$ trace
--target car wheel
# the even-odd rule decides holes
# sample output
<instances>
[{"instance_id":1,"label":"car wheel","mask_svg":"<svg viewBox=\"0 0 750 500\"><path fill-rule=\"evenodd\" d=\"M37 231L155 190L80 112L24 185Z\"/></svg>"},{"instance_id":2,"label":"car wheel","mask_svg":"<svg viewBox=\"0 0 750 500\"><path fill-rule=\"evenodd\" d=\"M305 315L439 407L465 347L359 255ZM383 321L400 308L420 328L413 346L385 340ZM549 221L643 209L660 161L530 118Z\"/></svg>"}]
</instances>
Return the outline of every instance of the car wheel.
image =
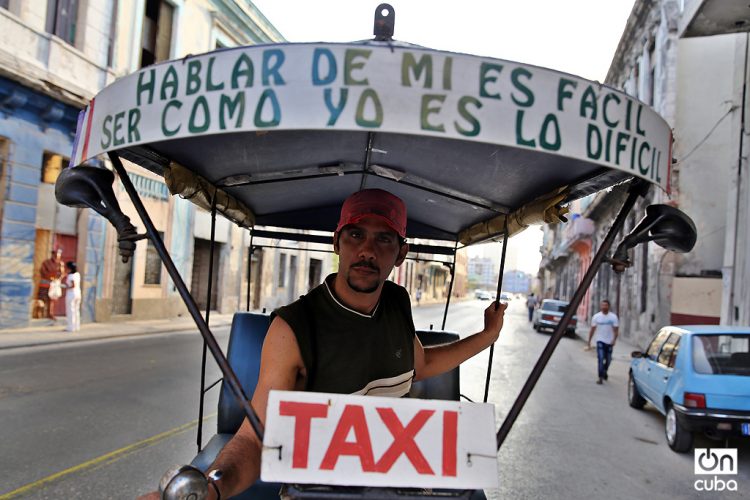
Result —
<instances>
[{"instance_id":1,"label":"car wheel","mask_svg":"<svg viewBox=\"0 0 750 500\"><path fill-rule=\"evenodd\" d=\"M542 329L540 325L536 324L533 327L535 331L540 332L542 331Z\"/></svg>"},{"instance_id":2,"label":"car wheel","mask_svg":"<svg viewBox=\"0 0 750 500\"><path fill-rule=\"evenodd\" d=\"M631 372L629 375L628 386L628 401L630 406L637 409L642 409L647 401L642 397L639 392Z\"/></svg>"},{"instance_id":3,"label":"car wheel","mask_svg":"<svg viewBox=\"0 0 750 500\"><path fill-rule=\"evenodd\" d=\"M693 441L693 437L692 433L688 431L681 426L677 417L677 413L673 406L668 402L665 423L665 434L668 444L673 451L680 453L688 452L692 447Z\"/></svg>"}]
</instances>

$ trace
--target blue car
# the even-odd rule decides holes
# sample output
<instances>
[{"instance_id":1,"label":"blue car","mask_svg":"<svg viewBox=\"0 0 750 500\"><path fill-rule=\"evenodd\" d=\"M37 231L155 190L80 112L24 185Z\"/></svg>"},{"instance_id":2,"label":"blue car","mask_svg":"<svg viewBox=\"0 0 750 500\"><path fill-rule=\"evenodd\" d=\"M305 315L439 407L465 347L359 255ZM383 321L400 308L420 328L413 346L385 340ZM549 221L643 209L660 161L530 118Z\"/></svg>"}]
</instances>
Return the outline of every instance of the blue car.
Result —
<instances>
[{"instance_id":1,"label":"blue car","mask_svg":"<svg viewBox=\"0 0 750 500\"><path fill-rule=\"evenodd\" d=\"M687 452L692 448L694 432L702 432L710 437L719 439L731 436L750 436L750 327L728 327L709 325L669 326L661 329L652 340L645 352L636 351L632 353L628 387L628 400L631 407L641 410L648 401L666 416L665 435L670 448L677 452Z\"/></svg>"}]
</instances>

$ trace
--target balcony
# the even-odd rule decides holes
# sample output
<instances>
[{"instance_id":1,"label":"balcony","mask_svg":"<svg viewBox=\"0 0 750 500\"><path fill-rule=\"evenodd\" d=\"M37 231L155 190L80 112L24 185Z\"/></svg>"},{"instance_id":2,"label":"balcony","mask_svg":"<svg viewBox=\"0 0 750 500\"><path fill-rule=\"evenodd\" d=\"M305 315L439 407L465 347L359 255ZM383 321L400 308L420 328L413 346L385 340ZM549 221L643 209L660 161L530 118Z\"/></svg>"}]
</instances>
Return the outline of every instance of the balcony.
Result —
<instances>
[{"instance_id":1,"label":"balcony","mask_svg":"<svg viewBox=\"0 0 750 500\"><path fill-rule=\"evenodd\" d=\"M593 220L574 214L572 220L566 224L560 233L561 239L560 243L556 245L552 253L552 259L558 258L570 253L571 247L576 246L576 243L583 240L590 241L590 236L595 232L595 225Z\"/></svg>"}]
</instances>

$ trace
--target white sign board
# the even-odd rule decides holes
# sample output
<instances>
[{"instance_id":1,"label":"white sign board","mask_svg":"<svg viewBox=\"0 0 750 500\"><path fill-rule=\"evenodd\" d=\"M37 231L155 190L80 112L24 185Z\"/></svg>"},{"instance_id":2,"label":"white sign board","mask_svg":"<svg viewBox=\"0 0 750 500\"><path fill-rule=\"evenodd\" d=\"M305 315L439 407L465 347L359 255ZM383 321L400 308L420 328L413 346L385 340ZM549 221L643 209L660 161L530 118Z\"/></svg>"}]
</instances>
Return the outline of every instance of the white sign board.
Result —
<instances>
[{"instance_id":1,"label":"white sign board","mask_svg":"<svg viewBox=\"0 0 750 500\"><path fill-rule=\"evenodd\" d=\"M539 151L625 171L668 189L668 173L671 163L671 130L667 123L647 105L613 88L567 74L515 62L402 46L335 44L279 44L228 49L158 64L118 80L97 95L80 119L73 161L76 165L99 154L141 144L206 135L254 131L263 133L274 130L349 130L450 138Z\"/></svg>"},{"instance_id":2,"label":"white sign board","mask_svg":"<svg viewBox=\"0 0 750 500\"><path fill-rule=\"evenodd\" d=\"M494 488L499 485L495 441L494 406L489 404L301 392L271 391L268 404L262 456L261 477L264 481L292 483L361 486L446 488L463 489Z\"/></svg>"}]
</instances>

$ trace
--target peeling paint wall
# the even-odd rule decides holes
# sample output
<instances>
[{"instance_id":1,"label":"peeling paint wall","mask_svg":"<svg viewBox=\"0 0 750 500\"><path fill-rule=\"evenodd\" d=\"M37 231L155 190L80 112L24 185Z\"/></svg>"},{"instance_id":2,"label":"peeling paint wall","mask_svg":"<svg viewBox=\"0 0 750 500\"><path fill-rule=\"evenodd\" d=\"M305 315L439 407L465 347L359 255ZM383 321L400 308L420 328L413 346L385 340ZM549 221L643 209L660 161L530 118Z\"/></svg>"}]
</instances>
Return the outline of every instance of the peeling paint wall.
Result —
<instances>
[{"instance_id":1,"label":"peeling paint wall","mask_svg":"<svg viewBox=\"0 0 750 500\"><path fill-rule=\"evenodd\" d=\"M69 106L63 107L64 112L60 120L53 122L46 122L37 110L53 106L63 106L53 99L25 87L13 81L0 77L0 95L12 95L19 106L0 112L0 134L7 142L7 157L5 167L5 189L0 235L0 327L15 327L27 325L31 317L32 297L35 291L33 286L34 264L38 195L41 182L42 159L45 151L68 155L72 147L72 137L77 110Z\"/></svg>"},{"instance_id":2,"label":"peeling paint wall","mask_svg":"<svg viewBox=\"0 0 750 500\"><path fill-rule=\"evenodd\" d=\"M735 223L740 232L735 268L735 303L750 311L747 287L747 217L749 212L746 192L737 196L737 171L739 163L741 91L747 78L744 69L747 34L684 39L678 38L677 27L681 14L680 3L674 0L647 1L637 0L609 71L606 83L622 89L652 105L674 128L674 163L671 178L672 193L666 193L652 188L646 197L638 201L624 227L623 234L631 230L645 213L646 206L652 203L667 203L682 209L695 221L698 231L698 242L692 252L683 255L668 252L651 242L631 250L631 266L620 276L600 269L590 291L592 301L588 321L597 301L608 295L614 306L618 302L622 335L641 347L664 325L685 320L690 310L701 312L692 316L704 322L716 322L730 313L722 310L728 302L729 247L735 245L731 229ZM603 239L622 202L622 194L614 190L610 195L600 193L587 213L598 224L592 239L594 251ZM543 274L549 283L554 280L556 290L564 289L576 263L571 257L562 265L563 257L553 258L549 249ZM556 241L560 234L551 228L546 237ZM722 300L716 300L721 290Z\"/></svg>"}]
</instances>

